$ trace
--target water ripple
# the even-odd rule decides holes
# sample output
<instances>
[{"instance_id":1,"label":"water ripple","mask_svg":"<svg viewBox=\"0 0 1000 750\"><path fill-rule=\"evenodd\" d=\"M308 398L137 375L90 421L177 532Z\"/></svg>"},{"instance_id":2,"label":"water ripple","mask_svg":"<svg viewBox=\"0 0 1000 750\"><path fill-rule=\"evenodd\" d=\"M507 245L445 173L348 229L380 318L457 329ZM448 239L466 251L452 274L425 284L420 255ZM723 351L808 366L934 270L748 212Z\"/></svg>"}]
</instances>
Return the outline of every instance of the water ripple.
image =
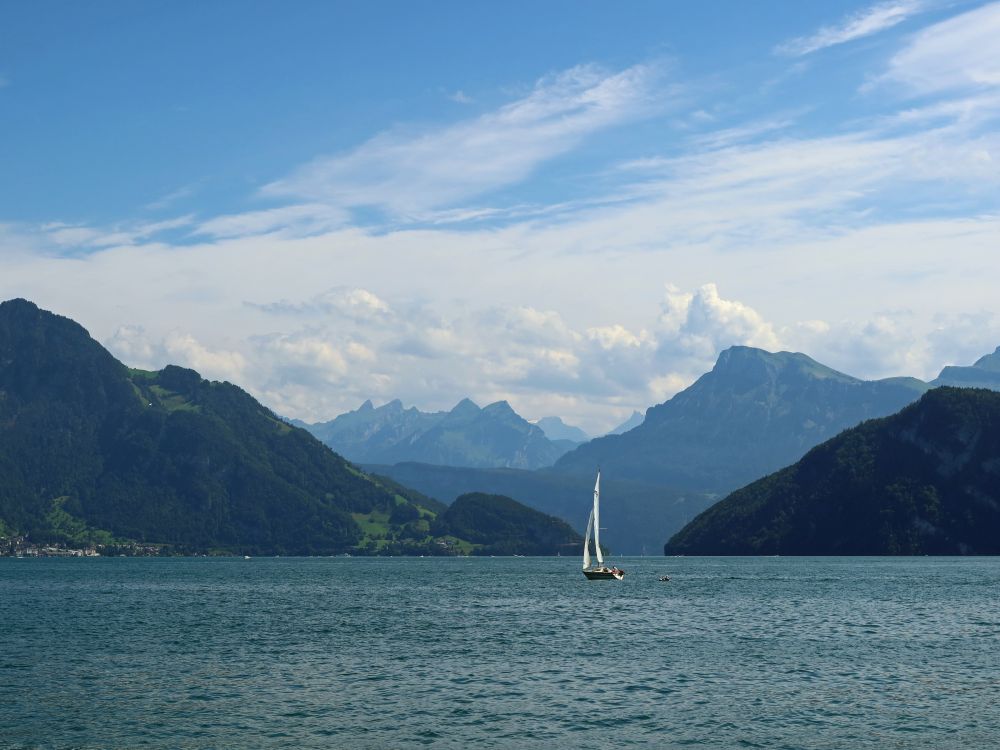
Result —
<instances>
[{"instance_id":1,"label":"water ripple","mask_svg":"<svg viewBox=\"0 0 1000 750\"><path fill-rule=\"evenodd\" d=\"M391 747L574 748L586 746L737 748L935 748L1000 746L998 562L991 559L637 559L621 561L630 572L623 583L586 582L571 559L133 559L0 561L0 748L42 750L129 748L382 748ZM673 577L667 586L656 579L666 571Z\"/></svg>"}]
</instances>

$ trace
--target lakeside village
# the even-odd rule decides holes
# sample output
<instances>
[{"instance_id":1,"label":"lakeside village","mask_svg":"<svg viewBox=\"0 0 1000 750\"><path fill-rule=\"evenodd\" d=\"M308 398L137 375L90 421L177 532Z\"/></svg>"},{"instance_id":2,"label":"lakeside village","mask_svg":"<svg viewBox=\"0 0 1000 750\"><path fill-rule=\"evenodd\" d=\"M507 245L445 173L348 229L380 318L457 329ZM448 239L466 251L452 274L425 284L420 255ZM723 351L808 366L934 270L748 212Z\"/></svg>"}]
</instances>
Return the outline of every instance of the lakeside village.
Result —
<instances>
[{"instance_id":1,"label":"lakeside village","mask_svg":"<svg viewBox=\"0 0 1000 750\"><path fill-rule=\"evenodd\" d=\"M0 536L0 557L90 557L113 556L157 556L162 554L161 547L156 545L146 545L134 543L120 544L98 544L85 547L70 547L60 543L34 543L26 536Z\"/></svg>"}]
</instances>

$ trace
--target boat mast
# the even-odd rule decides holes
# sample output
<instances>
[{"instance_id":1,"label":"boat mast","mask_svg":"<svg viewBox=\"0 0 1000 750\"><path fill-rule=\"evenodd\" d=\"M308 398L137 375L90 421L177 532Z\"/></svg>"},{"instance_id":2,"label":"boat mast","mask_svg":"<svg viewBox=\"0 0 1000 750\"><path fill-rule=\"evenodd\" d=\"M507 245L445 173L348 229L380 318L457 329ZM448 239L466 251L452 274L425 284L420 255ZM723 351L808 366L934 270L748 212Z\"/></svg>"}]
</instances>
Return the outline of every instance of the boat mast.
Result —
<instances>
[{"instance_id":1,"label":"boat mast","mask_svg":"<svg viewBox=\"0 0 1000 750\"><path fill-rule=\"evenodd\" d=\"M598 564L603 566L604 562L599 542L599 507L600 485L600 470L598 469L597 477L594 489L594 505L593 510L594 532L595 552Z\"/></svg>"}]
</instances>

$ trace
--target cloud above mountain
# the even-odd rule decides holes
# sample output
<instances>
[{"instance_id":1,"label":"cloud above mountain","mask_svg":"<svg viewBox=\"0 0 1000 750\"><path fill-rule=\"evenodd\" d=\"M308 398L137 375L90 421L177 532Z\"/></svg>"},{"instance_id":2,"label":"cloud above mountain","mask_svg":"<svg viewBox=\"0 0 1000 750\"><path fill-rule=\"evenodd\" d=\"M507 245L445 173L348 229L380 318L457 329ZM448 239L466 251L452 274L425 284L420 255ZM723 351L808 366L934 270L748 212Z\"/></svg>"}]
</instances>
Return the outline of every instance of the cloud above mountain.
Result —
<instances>
[{"instance_id":1,"label":"cloud above mountain","mask_svg":"<svg viewBox=\"0 0 1000 750\"><path fill-rule=\"evenodd\" d=\"M240 384L286 415L325 420L367 399L401 398L424 409L447 408L465 394L483 403L507 398L527 418L556 414L597 433L681 389L711 366L721 349L734 344L797 350L863 378L905 374L932 377L944 364L968 362L1000 343L996 286L1000 240L1000 51L1000 3L956 5L898 0L832 13L813 5L808 26L785 25L742 42L739 65L711 67L677 39L668 61L659 45L580 61L576 49L477 90L468 79L426 87L418 108L388 101L359 113L329 115L322 149L270 144L280 156L240 152L248 175L218 203L208 204L213 181L190 174L143 200L140 211L107 220L12 218L0 223L0 296L24 296L81 321L129 365L156 367L174 361Z\"/></svg>"}]
</instances>

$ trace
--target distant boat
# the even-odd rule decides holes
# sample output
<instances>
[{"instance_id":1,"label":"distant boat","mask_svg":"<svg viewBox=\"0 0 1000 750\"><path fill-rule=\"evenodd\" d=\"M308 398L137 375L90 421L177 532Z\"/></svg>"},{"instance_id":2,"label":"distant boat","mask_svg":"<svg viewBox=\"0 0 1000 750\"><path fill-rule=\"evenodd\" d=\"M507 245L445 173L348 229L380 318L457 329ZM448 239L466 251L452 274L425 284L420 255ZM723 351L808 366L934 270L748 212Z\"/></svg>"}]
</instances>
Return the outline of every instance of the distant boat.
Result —
<instances>
[{"instance_id":1,"label":"distant boat","mask_svg":"<svg viewBox=\"0 0 1000 750\"><path fill-rule=\"evenodd\" d=\"M600 470L598 470L593 497L593 507L590 513L584 542L583 559L583 574L590 580L605 580L609 579L622 580L624 571L616 567L607 567L604 563L603 557L599 542L599 529ZM592 565L590 551L590 543L591 535L593 536L597 565Z\"/></svg>"}]
</instances>

